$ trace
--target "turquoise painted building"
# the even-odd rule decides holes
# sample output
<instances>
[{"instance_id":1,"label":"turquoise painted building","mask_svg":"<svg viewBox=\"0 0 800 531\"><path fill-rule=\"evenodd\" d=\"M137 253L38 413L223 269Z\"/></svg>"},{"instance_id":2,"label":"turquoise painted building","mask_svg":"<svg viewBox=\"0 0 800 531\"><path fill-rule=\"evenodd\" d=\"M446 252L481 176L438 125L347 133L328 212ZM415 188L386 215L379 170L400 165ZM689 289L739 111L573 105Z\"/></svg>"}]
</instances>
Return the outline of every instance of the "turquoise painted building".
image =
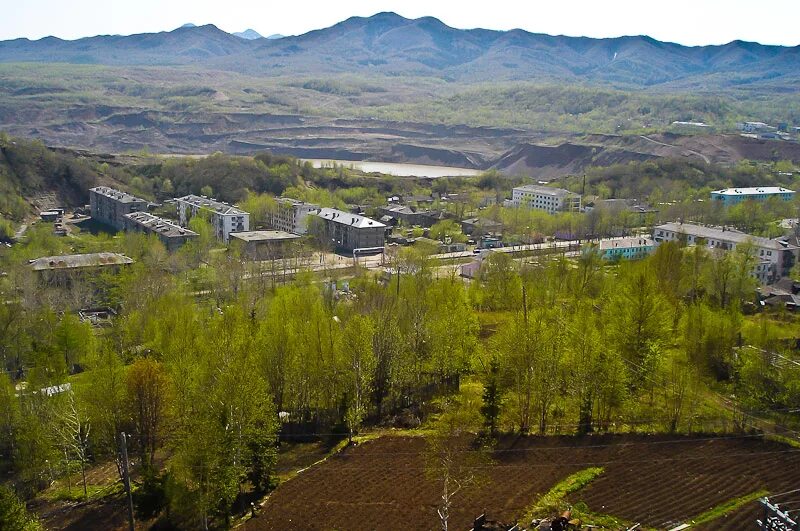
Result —
<instances>
[{"instance_id":1,"label":"turquoise painted building","mask_svg":"<svg viewBox=\"0 0 800 531\"><path fill-rule=\"evenodd\" d=\"M749 188L728 188L711 192L711 198L713 202L718 202L726 206L734 205L748 200L755 201L765 201L773 197L777 197L788 202L794 197L795 191L780 187L751 187Z\"/></svg>"},{"instance_id":2,"label":"turquoise painted building","mask_svg":"<svg viewBox=\"0 0 800 531\"><path fill-rule=\"evenodd\" d=\"M627 237L627 238L605 239L590 248L596 252L605 260L635 260L644 258L652 253L655 248L655 243L652 239L644 237Z\"/></svg>"}]
</instances>

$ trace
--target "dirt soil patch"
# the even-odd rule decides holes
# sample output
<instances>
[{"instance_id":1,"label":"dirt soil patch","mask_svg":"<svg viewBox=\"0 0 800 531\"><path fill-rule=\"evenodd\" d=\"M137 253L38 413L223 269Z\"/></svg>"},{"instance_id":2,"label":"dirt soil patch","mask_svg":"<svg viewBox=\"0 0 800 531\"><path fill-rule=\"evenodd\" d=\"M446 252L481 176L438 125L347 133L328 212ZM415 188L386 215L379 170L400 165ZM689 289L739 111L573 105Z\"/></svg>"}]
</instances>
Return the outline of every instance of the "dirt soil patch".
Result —
<instances>
[{"instance_id":1,"label":"dirt soil patch","mask_svg":"<svg viewBox=\"0 0 800 531\"><path fill-rule=\"evenodd\" d=\"M468 529L474 517L485 510L494 520L510 522L521 516L525 508L565 476L590 466L604 466L606 472L584 489L571 496L571 502L584 501L591 510L657 528L684 521L726 501L764 488L774 493L790 490L800 483L800 450L777 443L766 442L756 437L682 437L625 435L621 436L503 438L493 455L493 464L476 469L485 481L459 494L451 511L450 528ZM441 491L440 485L425 474L425 441L420 438L386 437L348 449L281 485L270 497L258 517L244 524L248 531L279 529L432 529L440 527L435 510ZM759 507L756 501L728 517L706 524L703 529L744 529L753 526Z\"/></svg>"}]
</instances>

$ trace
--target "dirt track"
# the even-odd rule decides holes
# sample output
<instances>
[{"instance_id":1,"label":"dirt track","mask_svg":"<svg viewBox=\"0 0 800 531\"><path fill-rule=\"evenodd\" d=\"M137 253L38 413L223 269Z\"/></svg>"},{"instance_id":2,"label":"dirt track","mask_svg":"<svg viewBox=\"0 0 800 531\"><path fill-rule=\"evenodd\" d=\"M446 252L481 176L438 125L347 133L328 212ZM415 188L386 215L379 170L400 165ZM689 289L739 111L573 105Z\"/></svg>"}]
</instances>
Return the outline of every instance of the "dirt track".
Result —
<instances>
[{"instance_id":1,"label":"dirt track","mask_svg":"<svg viewBox=\"0 0 800 531\"><path fill-rule=\"evenodd\" d=\"M541 494L572 472L594 465L605 467L605 473L570 500L587 502L591 510L657 528L687 520L727 500L765 488L774 493L795 488L800 480L800 450L754 438L729 438L618 436L575 438L559 437L502 440L492 466L476 469L486 481L459 495L452 511L451 529L467 529L473 518L485 510L492 518L506 522L515 520ZM270 497L259 517L245 524L248 531L275 529L433 529L438 527L435 508L441 488L424 473L424 441L416 438L383 438L349 450L281 485ZM703 529L745 529L753 525L758 508L755 502L730 516L707 525Z\"/></svg>"}]
</instances>

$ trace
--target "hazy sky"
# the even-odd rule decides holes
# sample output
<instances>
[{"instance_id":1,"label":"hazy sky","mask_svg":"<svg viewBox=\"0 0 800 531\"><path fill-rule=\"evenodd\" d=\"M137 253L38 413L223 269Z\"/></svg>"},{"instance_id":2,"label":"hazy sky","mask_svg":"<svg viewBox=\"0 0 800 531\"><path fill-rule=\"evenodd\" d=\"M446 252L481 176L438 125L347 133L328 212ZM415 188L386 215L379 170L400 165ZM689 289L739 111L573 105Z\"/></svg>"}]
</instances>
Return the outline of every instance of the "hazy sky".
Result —
<instances>
[{"instance_id":1,"label":"hazy sky","mask_svg":"<svg viewBox=\"0 0 800 531\"><path fill-rule=\"evenodd\" d=\"M645 34L657 39L692 45L725 43L736 39L794 46L800 44L800 0L609 0L506 0L478 1L394 0L260 1L238 0L17 0L0 0L0 5L7 4L0 18L0 40L19 37L38 38L50 35L71 39L100 34L127 34L171 30L187 22L198 24L212 23L229 32L253 28L264 36L276 33L291 35L329 26L351 16L368 16L381 11L394 11L406 17L435 16L453 27L503 29L521 28L532 32L578 36L604 37Z\"/></svg>"}]
</instances>

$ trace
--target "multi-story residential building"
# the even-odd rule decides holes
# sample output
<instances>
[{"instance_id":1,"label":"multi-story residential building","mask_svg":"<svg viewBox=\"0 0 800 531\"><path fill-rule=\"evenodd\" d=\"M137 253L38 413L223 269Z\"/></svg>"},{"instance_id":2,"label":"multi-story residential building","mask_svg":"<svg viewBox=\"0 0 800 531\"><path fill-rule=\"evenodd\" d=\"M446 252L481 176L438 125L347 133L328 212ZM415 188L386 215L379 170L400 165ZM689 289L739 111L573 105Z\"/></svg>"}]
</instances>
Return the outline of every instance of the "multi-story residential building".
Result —
<instances>
[{"instance_id":1,"label":"multi-story residential building","mask_svg":"<svg viewBox=\"0 0 800 531\"><path fill-rule=\"evenodd\" d=\"M640 259L644 258L653 252L655 248L655 243L652 239L644 237L622 237L624 238L604 239L597 244L588 248L599 254L603 259L610 260L626 259L631 260Z\"/></svg>"},{"instance_id":2,"label":"multi-story residential building","mask_svg":"<svg viewBox=\"0 0 800 531\"><path fill-rule=\"evenodd\" d=\"M234 232L249 231L249 213L239 209L227 203L202 196L188 195L177 199L177 211L181 226L186 227L192 217L196 216L203 212L208 216L208 220L213 228L216 237L226 243L229 241L230 234Z\"/></svg>"},{"instance_id":3,"label":"multi-story residential building","mask_svg":"<svg viewBox=\"0 0 800 531\"><path fill-rule=\"evenodd\" d=\"M739 245L747 243L753 246L753 252L758 261L753 274L761 282L765 284L774 282L787 275L796 262L800 248L785 241L769 239L750 235L737 230L730 229L723 227L713 227L688 223L667 223L654 228L654 240L658 243L669 241L680 241L690 245L702 244L711 249L726 251L734 250Z\"/></svg>"},{"instance_id":4,"label":"multi-story residential building","mask_svg":"<svg viewBox=\"0 0 800 531\"><path fill-rule=\"evenodd\" d=\"M191 239L197 237L197 233L185 228L174 222L166 219L160 218L147 212L134 212L124 216L125 222L124 230L140 232L147 234L155 234L168 250L172 251L178 248Z\"/></svg>"},{"instance_id":5,"label":"multi-story residential building","mask_svg":"<svg viewBox=\"0 0 800 531\"><path fill-rule=\"evenodd\" d=\"M794 197L795 191L780 187L752 187L748 188L729 188L710 192L712 201L720 203L726 206L737 204L744 201L765 201L771 198L776 197L785 201L790 201Z\"/></svg>"},{"instance_id":6,"label":"multi-story residential building","mask_svg":"<svg viewBox=\"0 0 800 531\"><path fill-rule=\"evenodd\" d=\"M124 230L125 224L124 216L128 213L146 211L148 206L148 201L144 200L126 192L103 186L99 186L89 190L91 217L98 222L108 225L118 230Z\"/></svg>"},{"instance_id":7,"label":"multi-story residential building","mask_svg":"<svg viewBox=\"0 0 800 531\"><path fill-rule=\"evenodd\" d=\"M513 188L512 195L511 204L516 207L521 207L532 208L542 210L552 214L559 212L580 212L581 208L581 196L567 190L539 185L525 185Z\"/></svg>"},{"instance_id":8,"label":"multi-story residential building","mask_svg":"<svg viewBox=\"0 0 800 531\"><path fill-rule=\"evenodd\" d=\"M329 242L337 249L348 251L353 251L357 249L371 249L377 251L382 250L384 246L386 225L377 221L357 214L353 214L335 209L329 208L322 208L315 214L319 219L319 236L324 240Z\"/></svg>"},{"instance_id":9,"label":"multi-story residential building","mask_svg":"<svg viewBox=\"0 0 800 531\"><path fill-rule=\"evenodd\" d=\"M308 203L290 198L276 198L276 209L269 213L267 222L271 229L302 235L306 233L308 229L308 216L320 209L319 205Z\"/></svg>"}]
</instances>

